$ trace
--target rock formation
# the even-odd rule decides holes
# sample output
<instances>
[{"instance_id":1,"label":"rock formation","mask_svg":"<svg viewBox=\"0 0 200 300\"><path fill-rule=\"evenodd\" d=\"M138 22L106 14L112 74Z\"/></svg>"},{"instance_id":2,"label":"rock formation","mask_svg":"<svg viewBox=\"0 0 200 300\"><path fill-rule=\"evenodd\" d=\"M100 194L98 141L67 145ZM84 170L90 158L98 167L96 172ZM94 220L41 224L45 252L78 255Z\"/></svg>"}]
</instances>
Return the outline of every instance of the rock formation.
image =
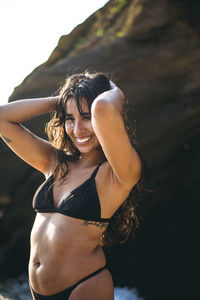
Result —
<instances>
[{"instance_id":1,"label":"rock formation","mask_svg":"<svg viewBox=\"0 0 200 300\"><path fill-rule=\"evenodd\" d=\"M137 134L148 168L146 174L145 186L154 191L145 194L140 204L141 228L136 233L135 239L129 239L124 245L117 245L105 250L107 254L111 271L116 285L136 287L146 300L185 299L195 298L198 272L197 262L198 257L197 242L199 234L198 229L199 174L200 158L200 108L199 104L200 84L200 37L199 2L194 0L111 0L101 9L96 12L83 23L79 25L68 35L61 37L57 46L46 62L41 65L25 78L21 85L16 87L9 101L25 98L48 96L56 92L61 81L70 73L87 69L102 71L111 73L115 82L123 89L129 101L130 117L137 122ZM0 148L1 158L0 217L0 262L1 276L14 276L27 269L29 235L34 216L31 206L31 200L35 189L43 180L42 176L15 156L11 152L2 142ZM38 135L45 137L43 128L48 116L42 116L30 121L26 125Z\"/></svg>"}]
</instances>

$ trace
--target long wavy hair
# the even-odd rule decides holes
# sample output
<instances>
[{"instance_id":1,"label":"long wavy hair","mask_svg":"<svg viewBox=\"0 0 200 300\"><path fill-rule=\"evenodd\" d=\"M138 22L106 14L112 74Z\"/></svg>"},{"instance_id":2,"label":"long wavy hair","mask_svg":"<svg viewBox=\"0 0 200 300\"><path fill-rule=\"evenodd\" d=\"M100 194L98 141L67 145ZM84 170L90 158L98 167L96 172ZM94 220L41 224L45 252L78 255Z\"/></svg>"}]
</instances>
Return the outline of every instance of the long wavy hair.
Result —
<instances>
[{"instance_id":1,"label":"long wavy hair","mask_svg":"<svg viewBox=\"0 0 200 300\"><path fill-rule=\"evenodd\" d=\"M66 79L59 89L59 98L56 109L52 116L51 120L47 124L45 129L48 136L49 140L57 150L54 153L56 165L53 175L63 180L68 172L68 161L77 161L80 157L81 153L79 151L74 145L70 138L67 134L65 128L65 109L67 100L71 97L74 97L80 114L82 113L81 104L81 97L85 98L90 110L93 100L100 94L111 89L109 77L102 73L89 73L87 70L85 73L73 74ZM137 197L143 188L143 178L144 166L145 164L137 144L135 130L131 125L127 117L126 102L125 103L123 116L127 133L129 136L131 143L141 157L142 169L140 180L138 182L133 188L127 198L114 214L110 220L109 224L104 232L102 236L101 243L102 246L108 246L117 243L123 243L129 238L130 234L134 235L135 231L140 225L138 214L136 213L138 201Z\"/></svg>"}]
</instances>

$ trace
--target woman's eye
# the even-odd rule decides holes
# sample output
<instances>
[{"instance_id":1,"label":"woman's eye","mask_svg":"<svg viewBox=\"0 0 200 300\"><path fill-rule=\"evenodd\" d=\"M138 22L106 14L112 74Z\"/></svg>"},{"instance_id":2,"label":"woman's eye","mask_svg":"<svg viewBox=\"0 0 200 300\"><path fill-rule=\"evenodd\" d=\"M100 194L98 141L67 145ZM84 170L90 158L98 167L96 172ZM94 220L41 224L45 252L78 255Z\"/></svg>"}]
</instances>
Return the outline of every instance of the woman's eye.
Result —
<instances>
[{"instance_id":1,"label":"woman's eye","mask_svg":"<svg viewBox=\"0 0 200 300\"><path fill-rule=\"evenodd\" d=\"M68 117L64 120L66 121L70 122L68 121L74 122L74 119L70 117Z\"/></svg>"},{"instance_id":2,"label":"woman's eye","mask_svg":"<svg viewBox=\"0 0 200 300\"><path fill-rule=\"evenodd\" d=\"M84 115L81 117L85 120L91 120L91 115Z\"/></svg>"}]
</instances>

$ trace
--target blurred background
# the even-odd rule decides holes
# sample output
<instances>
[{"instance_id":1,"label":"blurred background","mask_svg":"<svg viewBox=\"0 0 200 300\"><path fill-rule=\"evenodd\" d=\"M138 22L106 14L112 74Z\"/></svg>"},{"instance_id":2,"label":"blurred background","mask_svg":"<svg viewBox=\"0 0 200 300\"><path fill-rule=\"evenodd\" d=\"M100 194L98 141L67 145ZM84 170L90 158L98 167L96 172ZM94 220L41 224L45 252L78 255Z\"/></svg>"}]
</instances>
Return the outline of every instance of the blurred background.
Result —
<instances>
[{"instance_id":1,"label":"blurred background","mask_svg":"<svg viewBox=\"0 0 200 300\"><path fill-rule=\"evenodd\" d=\"M147 165L145 177L145 187L153 192L145 192L139 203L138 212L140 216L141 225L134 238L130 238L126 243L105 249L115 286L122 287L136 288L138 296L130 295L125 299L135 299L140 297L147 300L197 299L199 278L199 198L200 177L199 173L200 159L200 106L199 102L200 90L200 3L196 0L121 0L99 1L68 1L24 0L15 1L7 0L0 3L1 19L1 103L27 98L48 96L54 94L67 74L87 69L108 72L113 75L113 80L122 88L129 102L129 117L136 126L137 137ZM44 179L42 175L15 156L4 143L0 140L0 291L7 286L3 283L16 277L22 289L27 268L29 253L29 237L35 214L32 208L32 198L35 190ZM45 138L44 127L50 116L45 115L26 122L26 126L41 137Z\"/></svg>"}]
</instances>

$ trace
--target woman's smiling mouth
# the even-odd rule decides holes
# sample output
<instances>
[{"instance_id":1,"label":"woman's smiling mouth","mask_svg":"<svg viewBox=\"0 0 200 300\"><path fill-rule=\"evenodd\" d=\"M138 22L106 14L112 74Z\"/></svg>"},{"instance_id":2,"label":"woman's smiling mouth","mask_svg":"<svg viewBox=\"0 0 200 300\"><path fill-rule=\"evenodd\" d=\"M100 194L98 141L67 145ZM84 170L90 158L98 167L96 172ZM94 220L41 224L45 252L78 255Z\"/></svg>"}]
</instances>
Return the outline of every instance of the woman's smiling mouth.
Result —
<instances>
[{"instance_id":1,"label":"woman's smiling mouth","mask_svg":"<svg viewBox=\"0 0 200 300\"><path fill-rule=\"evenodd\" d=\"M77 137L75 138L78 144L84 144L88 142L92 137L93 136L89 136L85 137Z\"/></svg>"}]
</instances>

